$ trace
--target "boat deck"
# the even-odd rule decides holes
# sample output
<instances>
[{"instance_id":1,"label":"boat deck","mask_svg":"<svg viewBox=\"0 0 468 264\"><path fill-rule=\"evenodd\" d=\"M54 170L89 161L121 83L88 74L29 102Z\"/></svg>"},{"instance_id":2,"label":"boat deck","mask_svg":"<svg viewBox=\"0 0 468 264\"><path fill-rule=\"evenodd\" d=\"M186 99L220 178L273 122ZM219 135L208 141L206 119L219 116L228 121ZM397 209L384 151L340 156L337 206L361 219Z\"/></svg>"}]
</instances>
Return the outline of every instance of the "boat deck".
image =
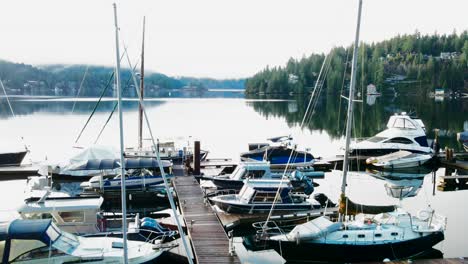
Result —
<instances>
[{"instance_id":1,"label":"boat deck","mask_svg":"<svg viewBox=\"0 0 468 264\"><path fill-rule=\"evenodd\" d=\"M181 210L186 223L189 235L191 239L195 257L197 263L241 263L237 256L232 256L230 252L230 241L217 217L209 205L205 203L202 191L195 177L187 175L182 165L174 165L174 175L176 176L172 181L177 194Z\"/></svg>"}]
</instances>

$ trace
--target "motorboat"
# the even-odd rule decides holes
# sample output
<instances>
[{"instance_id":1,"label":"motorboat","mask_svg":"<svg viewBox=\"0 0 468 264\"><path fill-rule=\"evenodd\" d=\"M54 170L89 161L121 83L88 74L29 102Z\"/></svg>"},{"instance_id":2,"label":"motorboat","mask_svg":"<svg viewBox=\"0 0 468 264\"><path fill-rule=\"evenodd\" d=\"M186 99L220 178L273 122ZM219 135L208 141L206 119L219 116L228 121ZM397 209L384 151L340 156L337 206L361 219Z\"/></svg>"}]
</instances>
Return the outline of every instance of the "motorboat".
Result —
<instances>
[{"instance_id":1,"label":"motorboat","mask_svg":"<svg viewBox=\"0 0 468 264\"><path fill-rule=\"evenodd\" d=\"M366 163L373 166L380 167L386 169L397 169L406 168L419 167L429 162L432 158L432 154L424 154L414 153L407 151L402 150L395 152L381 156L368 158L366 161Z\"/></svg>"},{"instance_id":2,"label":"motorboat","mask_svg":"<svg viewBox=\"0 0 468 264\"><path fill-rule=\"evenodd\" d=\"M287 178L295 188L299 188L304 189L306 194L312 194L314 187L313 179L324 177L324 172L318 172L311 168L303 168L301 169L297 168L291 171L285 173L284 170L280 170L272 171L269 162L261 161L259 162L240 162L231 174L211 175L213 176L205 175L200 176L201 179L211 181L216 185L217 189L228 189L239 190L243 187L245 179L265 179L263 180L274 179L279 180L283 177Z\"/></svg>"},{"instance_id":3,"label":"motorboat","mask_svg":"<svg viewBox=\"0 0 468 264\"><path fill-rule=\"evenodd\" d=\"M312 166L315 160L313 155L306 151L297 151L295 146L291 146L292 137L288 136L279 137L267 139L273 143L250 143L248 152L241 153L240 157L241 161L269 161L272 167L281 168L285 167L287 163L290 169L297 166L302 167Z\"/></svg>"},{"instance_id":4,"label":"motorboat","mask_svg":"<svg viewBox=\"0 0 468 264\"><path fill-rule=\"evenodd\" d=\"M144 189L153 186L159 185L163 183L163 179L160 171L158 163L155 158L127 158L125 161L126 175L125 185L127 189ZM81 184L81 188L94 190L98 189L103 190L117 190L121 188L121 174L108 178L101 176L94 176L88 181ZM115 169L121 167L118 159L114 160L90 160L86 163L74 168L74 170L98 170ZM162 160L161 164L165 172L167 177L172 177L172 161Z\"/></svg>"},{"instance_id":5,"label":"motorboat","mask_svg":"<svg viewBox=\"0 0 468 264\"><path fill-rule=\"evenodd\" d=\"M107 218L101 208L103 202L103 198L99 196L73 197L50 197L48 193L39 199L27 199L17 210L21 219L52 219L54 223L62 230L73 234L90 236L92 235L99 236L106 232L108 236L115 237L121 237L121 219ZM148 217L140 218L138 213L129 225L127 234L128 240L133 240L148 241L157 237L162 238L165 242L175 237L178 233L162 225L155 219Z\"/></svg>"},{"instance_id":6,"label":"motorboat","mask_svg":"<svg viewBox=\"0 0 468 264\"><path fill-rule=\"evenodd\" d=\"M356 156L379 156L384 155L402 150L408 151L413 153L428 154L432 153L432 150L429 146L427 139L424 125L421 119L411 117L404 112L402 113L391 116L387 124L387 129L370 138L351 144L351 155Z\"/></svg>"},{"instance_id":7,"label":"motorboat","mask_svg":"<svg viewBox=\"0 0 468 264\"><path fill-rule=\"evenodd\" d=\"M323 216L294 227L291 231L285 232L278 228L268 227L266 231L261 225L257 232L257 245L262 245L257 249L266 248L272 248L282 253L283 257L289 260L312 259L318 261L352 262L381 260L386 259L402 259L411 257L423 252L444 239L445 218L435 214L432 209L419 211L415 217L402 210L370 216L361 215L353 221L343 222L333 222Z\"/></svg>"},{"instance_id":8,"label":"motorboat","mask_svg":"<svg viewBox=\"0 0 468 264\"><path fill-rule=\"evenodd\" d=\"M228 194L220 195L209 198L211 202L226 213L248 214L267 213L274 207L275 212L280 211L284 213L317 209L321 208L321 204L317 201L304 193L299 193L293 192L294 189L291 183L287 180L245 180L244 185L238 194ZM277 192L280 194L274 203Z\"/></svg>"},{"instance_id":9,"label":"motorboat","mask_svg":"<svg viewBox=\"0 0 468 264\"><path fill-rule=\"evenodd\" d=\"M113 160L119 158L119 151L115 148L111 146L94 145L86 148L79 148L73 149L72 154L69 154L70 157L60 161L52 161L42 164L38 171L40 175L51 176L54 178L64 180L87 180L94 176L102 175L105 176L115 176L119 172L118 168L114 169L76 170L76 168L85 164L90 160L99 160L108 159Z\"/></svg>"},{"instance_id":10,"label":"motorboat","mask_svg":"<svg viewBox=\"0 0 468 264\"><path fill-rule=\"evenodd\" d=\"M61 230L53 223L51 219L33 220L26 220L18 219L0 227L0 237L2 238L3 250L2 263L77 263L81 262L92 263L107 263L112 262L121 263L124 251L123 242L122 238L102 236L90 237L77 236ZM128 263L145 263L156 260L167 248L163 247L160 240L156 239L154 240L145 242L128 240L127 244L128 252Z\"/></svg>"}]
</instances>

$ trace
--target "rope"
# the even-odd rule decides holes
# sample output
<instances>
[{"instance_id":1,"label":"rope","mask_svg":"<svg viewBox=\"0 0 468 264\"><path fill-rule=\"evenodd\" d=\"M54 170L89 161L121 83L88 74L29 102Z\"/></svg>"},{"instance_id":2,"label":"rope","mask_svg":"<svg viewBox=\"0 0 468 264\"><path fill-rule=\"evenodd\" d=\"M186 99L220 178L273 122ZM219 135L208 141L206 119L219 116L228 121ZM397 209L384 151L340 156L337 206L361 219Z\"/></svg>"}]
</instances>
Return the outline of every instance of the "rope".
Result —
<instances>
[{"instance_id":1,"label":"rope","mask_svg":"<svg viewBox=\"0 0 468 264\"><path fill-rule=\"evenodd\" d=\"M118 104L119 103L115 102L113 109L109 115L104 125L101 129L98 135L93 144L96 144L100 138L104 130L111 119L113 115L113 114L117 108ZM124 91L126 86L127 87L128 87L132 77L131 78L131 74L125 85L122 89L122 91ZM136 67L137 66L139 61L137 59L137 62L133 68L133 71L135 71Z\"/></svg>"},{"instance_id":2,"label":"rope","mask_svg":"<svg viewBox=\"0 0 468 264\"><path fill-rule=\"evenodd\" d=\"M262 227L262 235L263 235L267 227L267 223L268 223L272 215L277 200L278 200L281 188L280 188L285 178L286 173L290 164L291 159L293 155L294 151L291 151L289 156L288 161L283 172L278 189L277 191L267 218L264 225ZM312 103L314 99L315 92L323 86L319 85L321 76L323 72L323 70L326 64L328 56L328 54L327 54L322 64L322 66L313 91L308 105L300 126L301 129L303 129L304 124Z\"/></svg>"},{"instance_id":3,"label":"rope","mask_svg":"<svg viewBox=\"0 0 468 264\"><path fill-rule=\"evenodd\" d=\"M89 67L89 63L86 67L85 72L81 81L79 88L75 97L74 103L72 109L71 113L73 114L75 108L76 102L81 90L83 85L88 72Z\"/></svg>"},{"instance_id":4,"label":"rope","mask_svg":"<svg viewBox=\"0 0 468 264\"><path fill-rule=\"evenodd\" d=\"M11 112L14 118L15 117L16 117L11 104L8 96L6 92L6 90L0 78L0 83L4 92L5 96Z\"/></svg>"},{"instance_id":5,"label":"rope","mask_svg":"<svg viewBox=\"0 0 468 264\"><path fill-rule=\"evenodd\" d=\"M85 124L81 130L78 136L75 141L76 144L89 123L95 112L104 95L111 83L113 79L115 72L114 70L109 78L107 83L99 98L99 99L96 103L92 112L88 118ZM123 55L124 57L126 50L122 55L120 59L120 62L123 58Z\"/></svg>"}]
</instances>

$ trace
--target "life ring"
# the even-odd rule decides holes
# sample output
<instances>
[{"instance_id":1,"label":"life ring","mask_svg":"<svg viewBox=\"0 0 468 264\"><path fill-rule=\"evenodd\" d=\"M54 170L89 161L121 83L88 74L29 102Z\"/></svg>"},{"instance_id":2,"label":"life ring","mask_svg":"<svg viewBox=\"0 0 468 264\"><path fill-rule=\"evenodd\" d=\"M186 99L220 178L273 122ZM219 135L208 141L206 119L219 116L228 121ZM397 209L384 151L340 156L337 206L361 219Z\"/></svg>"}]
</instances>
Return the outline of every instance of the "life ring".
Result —
<instances>
[{"instance_id":1,"label":"life ring","mask_svg":"<svg viewBox=\"0 0 468 264\"><path fill-rule=\"evenodd\" d=\"M426 221L431 217L432 213L432 211L425 209L421 210L419 210L417 214L417 216L420 220L425 221Z\"/></svg>"}]
</instances>

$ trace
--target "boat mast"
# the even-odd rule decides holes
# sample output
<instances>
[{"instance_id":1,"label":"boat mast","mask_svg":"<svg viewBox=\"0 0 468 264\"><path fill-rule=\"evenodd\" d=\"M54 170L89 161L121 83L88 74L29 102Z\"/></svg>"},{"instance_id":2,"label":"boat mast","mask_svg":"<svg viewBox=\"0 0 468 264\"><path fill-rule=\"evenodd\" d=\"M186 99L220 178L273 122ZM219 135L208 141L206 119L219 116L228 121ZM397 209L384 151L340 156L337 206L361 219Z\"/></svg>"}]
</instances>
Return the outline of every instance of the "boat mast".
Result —
<instances>
[{"instance_id":1,"label":"boat mast","mask_svg":"<svg viewBox=\"0 0 468 264\"><path fill-rule=\"evenodd\" d=\"M140 89L139 102L143 101L144 93L144 51L145 31L145 17L143 17L143 28L142 45L141 60L140 81ZM141 150L143 146L142 142L143 120L143 109L141 103L139 103L138 122L139 122L138 129L138 149L140 149Z\"/></svg>"},{"instance_id":2,"label":"boat mast","mask_svg":"<svg viewBox=\"0 0 468 264\"><path fill-rule=\"evenodd\" d=\"M119 124L120 148L120 156L121 178L121 195L122 217L122 222L123 244L123 259L125 264L129 263L128 262L127 239L126 207L126 198L125 171L124 148L123 131L122 108L121 88L120 77L120 60L119 41L118 32L119 30L117 20L117 7L115 3L113 4L114 10L115 31L116 51L116 72L115 76L117 89L118 93L118 102Z\"/></svg>"},{"instance_id":3,"label":"boat mast","mask_svg":"<svg viewBox=\"0 0 468 264\"><path fill-rule=\"evenodd\" d=\"M358 57L357 53L358 51L359 39L360 25L362 4L362 0L359 0L358 16L357 23L355 39L354 44L352 67L351 72L351 77L349 93L348 104L347 118L346 131L346 141L344 158L343 165L343 175L341 191L341 202L344 202L345 192L346 188L347 176L349 161L349 148L351 136L351 132L353 113L353 106L354 92L356 80L357 61Z\"/></svg>"}]
</instances>

